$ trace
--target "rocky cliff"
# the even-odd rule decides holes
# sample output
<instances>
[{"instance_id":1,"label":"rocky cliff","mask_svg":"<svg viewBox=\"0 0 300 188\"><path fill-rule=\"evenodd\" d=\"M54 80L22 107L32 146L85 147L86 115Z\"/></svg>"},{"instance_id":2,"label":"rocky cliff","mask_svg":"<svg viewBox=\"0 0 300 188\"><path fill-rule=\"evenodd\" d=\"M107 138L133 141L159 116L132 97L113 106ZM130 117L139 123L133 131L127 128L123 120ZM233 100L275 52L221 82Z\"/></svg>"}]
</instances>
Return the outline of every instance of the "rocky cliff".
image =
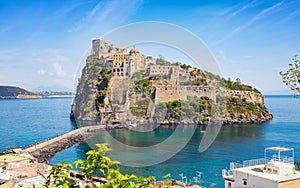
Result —
<instances>
[{"instance_id":1,"label":"rocky cliff","mask_svg":"<svg viewBox=\"0 0 300 188\"><path fill-rule=\"evenodd\" d=\"M172 123L182 123L205 124L211 121L221 121L225 124L248 122L264 122L272 119L272 115L264 105L264 98L258 90L248 85L242 84L238 78L235 82L220 77L204 70L197 69L185 64L178 63L172 63L161 58L155 59L151 57L145 57L139 53L138 49L134 48L129 53L124 49L116 48L101 40L94 44L92 53L88 57L77 87L77 91L72 108L71 117L77 120L77 123L81 122L85 122L100 124L141 124L150 122L167 124Z\"/></svg>"}]
</instances>

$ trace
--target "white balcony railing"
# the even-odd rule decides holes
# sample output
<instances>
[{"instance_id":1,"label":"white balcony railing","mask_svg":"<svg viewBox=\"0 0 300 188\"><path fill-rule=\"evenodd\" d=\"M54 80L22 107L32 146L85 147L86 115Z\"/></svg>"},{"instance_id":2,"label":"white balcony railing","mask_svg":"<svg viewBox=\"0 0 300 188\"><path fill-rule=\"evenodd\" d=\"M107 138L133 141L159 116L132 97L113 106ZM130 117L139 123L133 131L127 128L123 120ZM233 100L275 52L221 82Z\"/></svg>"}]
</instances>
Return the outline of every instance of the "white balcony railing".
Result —
<instances>
[{"instance_id":1,"label":"white balcony railing","mask_svg":"<svg viewBox=\"0 0 300 188\"><path fill-rule=\"evenodd\" d=\"M259 165L263 165L267 163L267 160L264 158L259 158L261 159L256 159L243 161L243 165L241 166L246 167Z\"/></svg>"},{"instance_id":2,"label":"white balcony railing","mask_svg":"<svg viewBox=\"0 0 300 188\"><path fill-rule=\"evenodd\" d=\"M231 170L223 169L222 172L222 177L229 177L233 176L233 171Z\"/></svg>"},{"instance_id":3,"label":"white balcony railing","mask_svg":"<svg viewBox=\"0 0 300 188\"><path fill-rule=\"evenodd\" d=\"M271 162L279 162L283 163L294 164L294 158L292 157L285 157L278 160L278 158L274 158L270 160L263 158L258 159L246 160L241 163L231 162L230 165L230 169L232 170L238 168L248 167L252 166L268 164L266 163Z\"/></svg>"}]
</instances>

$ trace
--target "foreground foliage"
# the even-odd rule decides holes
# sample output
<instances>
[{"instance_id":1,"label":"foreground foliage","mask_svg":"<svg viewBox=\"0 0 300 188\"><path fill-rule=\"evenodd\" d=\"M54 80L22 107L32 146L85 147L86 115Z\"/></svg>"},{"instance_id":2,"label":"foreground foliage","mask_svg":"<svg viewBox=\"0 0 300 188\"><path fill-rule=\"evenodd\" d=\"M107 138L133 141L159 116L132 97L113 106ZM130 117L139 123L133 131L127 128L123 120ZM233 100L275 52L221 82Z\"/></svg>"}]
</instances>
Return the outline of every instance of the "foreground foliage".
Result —
<instances>
[{"instance_id":1,"label":"foreground foliage","mask_svg":"<svg viewBox=\"0 0 300 188\"><path fill-rule=\"evenodd\" d=\"M286 72L280 71L280 75L282 76L283 82L284 83L293 91L297 92L298 96L300 93L300 61L298 58L297 60L298 56L299 55L295 55L293 59L292 59L293 61L294 62L289 64L289 68Z\"/></svg>"},{"instance_id":2,"label":"foreground foliage","mask_svg":"<svg viewBox=\"0 0 300 188\"><path fill-rule=\"evenodd\" d=\"M46 181L44 187L49 188L53 186L57 187L70 188L80 188L79 182L70 177L71 169L75 167L84 175L84 179L81 181L81 185L83 185L87 188L93 188L97 187L94 183L92 179L96 174L100 175L107 180L103 185L97 186L103 188L128 188L145 187L150 188L155 187L154 184L155 179L154 176L145 177L141 176L137 176L133 174L130 175L121 173L118 165L121 164L117 161L112 161L109 157L105 156L106 152L111 150L105 142L104 144L96 144L99 150L91 150L87 152L87 156L86 160L78 160L71 164L63 162L56 165L52 168L48 177L45 177Z\"/></svg>"}]
</instances>

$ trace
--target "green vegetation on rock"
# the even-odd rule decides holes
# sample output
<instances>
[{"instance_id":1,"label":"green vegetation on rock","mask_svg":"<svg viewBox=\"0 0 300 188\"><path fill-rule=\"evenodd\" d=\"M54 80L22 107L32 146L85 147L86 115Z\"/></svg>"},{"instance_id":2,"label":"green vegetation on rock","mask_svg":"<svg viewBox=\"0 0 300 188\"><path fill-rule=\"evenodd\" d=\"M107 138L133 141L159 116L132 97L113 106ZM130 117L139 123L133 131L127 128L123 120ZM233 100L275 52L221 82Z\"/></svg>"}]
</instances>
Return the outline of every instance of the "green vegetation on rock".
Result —
<instances>
[{"instance_id":1,"label":"green vegetation on rock","mask_svg":"<svg viewBox=\"0 0 300 188\"><path fill-rule=\"evenodd\" d=\"M164 117L164 121L168 121L165 123L173 122L177 123L181 122L194 123L202 123L209 120L210 113L212 104L213 104L213 101L207 97L203 97L199 98L195 97L188 97L188 101L180 101L178 100L165 103L161 103L156 106L156 108L154 116L154 120L157 120Z\"/></svg>"},{"instance_id":2,"label":"green vegetation on rock","mask_svg":"<svg viewBox=\"0 0 300 188\"><path fill-rule=\"evenodd\" d=\"M135 116L138 117L144 117L146 115L150 99L149 98L145 98L140 100L139 100L135 106L130 106L131 113Z\"/></svg>"},{"instance_id":3,"label":"green vegetation on rock","mask_svg":"<svg viewBox=\"0 0 300 188\"><path fill-rule=\"evenodd\" d=\"M106 60L100 59L95 55L91 55L87 57L86 64L82 71L82 75L78 82L76 93L73 104L72 109L73 115L71 112L71 117L81 119L97 121L99 120L98 111L97 112L98 107L104 99L108 83L111 77L111 72L102 66Z\"/></svg>"},{"instance_id":4,"label":"green vegetation on rock","mask_svg":"<svg viewBox=\"0 0 300 188\"><path fill-rule=\"evenodd\" d=\"M132 77L133 78L142 78L144 76L145 72L146 71L139 71L135 73L134 73Z\"/></svg>"},{"instance_id":5,"label":"green vegetation on rock","mask_svg":"<svg viewBox=\"0 0 300 188\"><path fill-rule=\"evenodd\" d=\"M135 88L137 92L147 93L145 92L148 91L151 89L151 83L149 79L150 78L145 78L143 79L137 80L135 83Z\"/></svg>"},{"instance_id":6,"label":"green vegetation on rock","mask_svg":"<svg viewBox=\"0 0 300 188\"><path fill-rule=\"evenodd\" d=\"M252 118L261 118L265 116L270 113L269 112L268 109L264 106L258 103L247 102L245 99L241 99L232 97L226 97L226 117L232 117L230 118L235 119ZM219 96L218 95L217 100L224 100L224 98Z\"/></svg>"},{"instance_id":7,"label":"green vegetation on rock","mask_svg":"<svg viewBox=\"0 0 300 188\"><path fill-rule=\"evenodd\" d=\"M105 68L101 67L99 67L98 80L96 82L96 86L99 92L97 93L96 100L96 105L97 107L105 105L104 104L104 100L106 96L107 90L108 85L110 80L112 76L112 75L111 71Z\"/></svg>"},{"instance_id":8,"label":"green vegetation on rock","mask_svg":"<svg viewBox=\"0 0 300 188\"><path fill-rule=\"evenodd\" d=\"M211 120L222 121L226 124L233 122L257 122L270 120L272 116L267 110L264 105L264 98L256 89L246 84L242 84L240 78L233 81L207 71L203 70L184 64L178 62L172 63L164 59L162 55L155 59L148 57L146 59L138 53L133 55L132 52L139 52L136 48L128 54L120 55L118 51L126 52L126 49L115 48L115 52L111 49L113 45L108 45L108 43L99 43L99 45L92 43L97 47L103 47L103 53L97 50L87 57L86 64L82 72L82 76L78 84L77 90L72 109L71 116L83 121L90 120L103 124L111 122L119 122L147 120L151 121L153 118L158 120L165 116L165 122L171 122L204 123ZM218 95L223 97L216 97Z\"/></svg>"},{"instance_id":9,"label":"green vegetation on rock","mask_svg":"<svg viewBox=\"0 0 300 188\"><path fill-rule=\"evenodd\" d=\"M172 64L171 62L164 59L162 55L161 56L160 54L158 59L156 59L156 65L159 65L168 66Z\"/></svg>"},{"instance_id":10,"label":"green vegetation on rock","mask_svg":"<svg viewBox=\"0 0 300 188\"><path fill-rule=\"evenodd\" d=\"M228 90L239 90L250 91L254 91L254 90L251 86L244 84L242 84L239 82L238 81L234 82L229 79L228 80L224 80L224 87Z\"/></svg>"},{"instance_id":11,"label":"green vegetation on rock","mask_svg":"<svg viewBox=\"0 0 300 188\"><path fill-rule=\"evenodd\" d=\"M183 69L193 68L191 66L186 64L182 64L180 67Z\"/></svg>"},{"instance_id":12,"label":"green vegetation on rock","mask_svg":"<svg viewBox=\"0 0 300 188\"><path fill-rule=\"evenodd\" d=\"M174 101L165 103L161 103L156 106L156 112L155 110L154 120L158 120L164 117L164 123L180 123L178 122L193 123L204 124L209 121L219 120L223 120L225 122L229 121L231 123L253 122L260 121L261 118L271 116L268 110L265 106L258 103L247 102L245 99L241 99L233 97L224 97L217 95L216 102L213 101L207 97L203 97L199 98L195 97L188 97L188 101Z\"/></svg>"}]
</instances>

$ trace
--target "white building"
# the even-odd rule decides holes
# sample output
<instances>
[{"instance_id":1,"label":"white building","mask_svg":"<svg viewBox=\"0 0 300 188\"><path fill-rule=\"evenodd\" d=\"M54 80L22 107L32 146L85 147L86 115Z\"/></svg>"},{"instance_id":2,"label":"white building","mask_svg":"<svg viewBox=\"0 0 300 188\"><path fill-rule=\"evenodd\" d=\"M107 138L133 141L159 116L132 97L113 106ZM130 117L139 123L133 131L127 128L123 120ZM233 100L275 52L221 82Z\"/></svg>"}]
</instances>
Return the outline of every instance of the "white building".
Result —
<instances>
[{"instance_id":1,"label":"white building","mask_svg":"<svg viewBox=\"0 0 300 188\"><path fill-rule=\"evenodd\" d=\"M300 172L295 170L294 161L294 148L273 147L265 148L265 157L261 159L257 159L245 161L241 164L235 163L230 163L230 170L223 170L222 175L225 182L225 188L264 188L300 188Z\"/></svg>"}]
</instances>

